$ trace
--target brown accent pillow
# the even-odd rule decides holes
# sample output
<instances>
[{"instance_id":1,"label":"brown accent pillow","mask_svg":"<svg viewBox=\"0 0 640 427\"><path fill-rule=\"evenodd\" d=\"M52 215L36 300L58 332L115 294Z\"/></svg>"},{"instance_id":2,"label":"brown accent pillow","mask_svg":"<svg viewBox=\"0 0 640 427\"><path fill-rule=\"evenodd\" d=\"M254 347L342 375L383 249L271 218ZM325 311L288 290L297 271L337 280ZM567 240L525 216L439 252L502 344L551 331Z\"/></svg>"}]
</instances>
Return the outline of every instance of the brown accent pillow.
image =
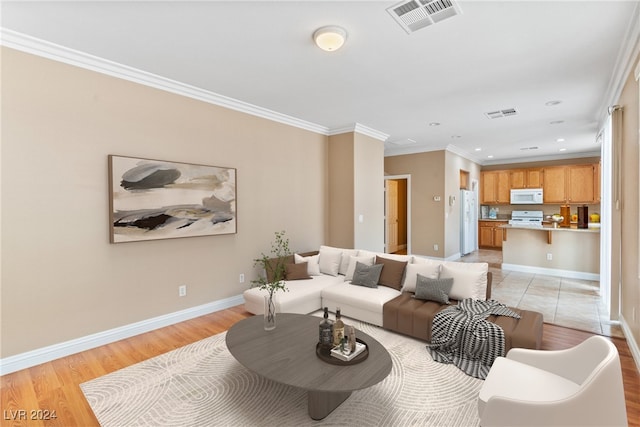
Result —
<instances>
[{"instance_id":1,"label":"brown accent pillow","mask_svg":"<svg viewBox=\"0 0 640 427\"><path fill-rule=\"evenodd\" d=\"M308 274L307 267L308 269L308 262L298 263L299 264L291 263L285 265L285 280L295 280L312 279Z\"/></svg>"},{"instance_id":2,"label":"brown accent pillow","mask_svg":"<svg viewBox=\"0 0 640 427\"><path fill-rule=\"evenodd\" d=\"M377 256L376 259L376 264L383 264L382 272L381 273L378 284L392 288L400 291L402 287L402 281L407 263L406 261L399 261Z\"/></svg>"},{"instance_id":3,"label":"brown accent pillow","mask_svg":"<svg viewBox=\"0 0 640 427\"><path fill-rule=\"evenodd\" d=\"M270 283L274 281L274 278L278 264L278 258L269 258L268 263L269 267L265 270L266 278ZM286 265L290 263L294 263L294 258L292 254L283 258L282 262L285 267L285 271L281 272L286 275Z\"/></svg>"}]
</instances>

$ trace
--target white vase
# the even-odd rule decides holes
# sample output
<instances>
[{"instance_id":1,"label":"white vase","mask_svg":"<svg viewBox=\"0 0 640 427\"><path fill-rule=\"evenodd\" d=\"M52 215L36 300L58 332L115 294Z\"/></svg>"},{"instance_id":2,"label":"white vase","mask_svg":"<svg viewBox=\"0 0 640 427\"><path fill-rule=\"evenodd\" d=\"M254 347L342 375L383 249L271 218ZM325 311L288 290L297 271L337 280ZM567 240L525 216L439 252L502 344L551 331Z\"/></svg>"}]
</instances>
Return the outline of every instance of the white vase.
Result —
<instances>
[{"instance_id":1,"label":"white vase","mask_svg":"<svg viewBox=\"0 0 640 427\"><path fill-rule=\"evenodd\" d=\"M275 329L276 325L276 315L275 298L275 294L272 295L274 296L264 295L264 329L268 331Z\"/></svg>"}]
</instances>

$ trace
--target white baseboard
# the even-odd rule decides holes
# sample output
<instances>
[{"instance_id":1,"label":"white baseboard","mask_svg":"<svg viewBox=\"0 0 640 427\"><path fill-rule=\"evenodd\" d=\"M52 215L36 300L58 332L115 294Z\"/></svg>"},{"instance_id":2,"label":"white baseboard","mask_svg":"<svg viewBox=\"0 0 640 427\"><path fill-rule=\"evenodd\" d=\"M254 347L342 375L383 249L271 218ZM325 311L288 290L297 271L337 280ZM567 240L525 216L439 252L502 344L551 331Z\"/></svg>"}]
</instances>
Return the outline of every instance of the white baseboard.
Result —
<instances>
[{"instance_id":1,"label":"white baseboard","mask_svg":"<svg viewBox=\"0 0 640 427\"><path fill-rule=\"evenodd\" d=\"M636 365L638 371L640 372L640 348L638 344L634 338L633 334L624 316L620 315L620 324L626 339L627 344L631 352Z\"/></svg>"},{"instance_id":2,"label":"white baseboard","mask_svg":"<svg viewBox=\"0 0 640 427\"><path fill-rule=\"evenodd\" d=\"M587 280L596 281L600 281L600 275L598 274L567 270L547 268L502 263L502 270L506 270L529 273L546 275L551 276Z\"/></svg>"},{"instance_id":3,"label":"white baseboard","mask_svg":"<svg viewBox=\"0 0 640 427\"><path fill-rule=\"evenodd\" d=\"M30 351L16 355L0 359L0 375L4 375L87 350L157 329L235 306L243 304L244 300L242 295L235 296L153 318L105 331Z\"/></svg>"}]
</instances>

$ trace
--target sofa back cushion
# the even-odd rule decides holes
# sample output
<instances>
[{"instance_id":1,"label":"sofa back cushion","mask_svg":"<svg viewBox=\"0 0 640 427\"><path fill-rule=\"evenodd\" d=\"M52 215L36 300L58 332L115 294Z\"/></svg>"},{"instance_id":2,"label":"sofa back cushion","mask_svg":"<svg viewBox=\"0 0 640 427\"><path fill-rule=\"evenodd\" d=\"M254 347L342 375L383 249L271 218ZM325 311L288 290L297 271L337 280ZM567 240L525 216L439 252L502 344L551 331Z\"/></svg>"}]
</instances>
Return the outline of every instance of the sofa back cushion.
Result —
<instances>
[{"instance_id":1,"label":"sofa back cushion","mask_svg":"<svg viewBox=\"0 0 640 427\"><path fill-rule=\"evenodd\" d=\"M338 273L342 275L346 275L350 260L350 256L357 256L359 251L356 249L349 249L339 248L323 245L320 246L320 251L327 250L331 250L341 252L342 254L341 260Z\"/></svg>"},{"instance_id":2,"label":"sofa back cushion","mask_svg":"<svg viewBox=\"0 0 640 427\"><path fill-rule=\"evenodd\" d=\"M487 283L488 263L443 262L439 278L453 278L453 285L449 297L458 300L462 300L466 298L485 300L487 293Z\"/></svg>"},{"instance_id":3,"label":"sofa back cushion","mask_svg":"<svg viewBox=\"0 0 640 427\"><path fill-rule=\"evenodd\" d=\"M285 280L289 281L294 280L298 280L311 279L311 277L308 273L308 262L303 262L301 263L290 263L285 265Z\"/></svg>"},{"instance_id":4,"label":"sofa back cushion","mask_svg":"<svg viewBox=\"0 0 640 427\"><path fill-rule=\"evenodd\" d=\"M338 276L340 270L340 266L342 261L342 251L335 249L330 249L324 248L319 251L319 267L321 273L333 276Z\"/></svg>"},{"instance_id":5,"label":"sofa back cushion","mask_svg":"<svg viewBox=\"0 0 640 427\"><path fill-rule=\"evenodd\" d=\"M357 262L370 266L375 263L375 256L351 256L350 259L349 265L346 272L344 280L347 281L352 281Z\"/></svg>"},{"instance_id":6,"label":"sofa back cushion","mask_svg":"<svg viewBox=\"0 0 640 427\"><path fill-rule=\"evenodd\" d=\"M379 256L376 256L376 264L382 264L383 266L378 284L384 286L399 290L402 288L402 282L404 275L405 269L408 263L405 261L401 261Z\"/></svg>"},{"instance_id":7,"label":"sofa back cushion","mask_svg":"<svg viewBox=\"0 0 640 427\"><path fill-rule=\"evenodd\" d=\"M417 274L433 279L438 279L442 262L429 259L423 259L418 263L414 263L406 265L406 270L402 288L402 292L415 292L416 290Z\"/></svg>"},{"instance_id":8,"label":"sofa back cushion","mask_svg":"<svg viewBox=\"0 0 640 427\"><path fill-rule=\"evenodd\" d=\"M294 258L296 264L307 263L307 271L310 276L316 276L320 275L320 270L318 261L319 255L303 256L295 253Z\"/></svg>"},{"instance_id":9,"label":"sofa back cushion","mask_svg":"<svg viewBox=\"0 0 640 427\"><path fill-rule=\"evenodd\" d=\"M275 281L275 275L278 268L280 268L281 279L285 280L284 279L285 273L285 267L286 265L294 262L294 258L293 255L283 257L281 260L278 258L270 258L267 263L268 264L265 268L265 273L267 280L271 283Z\"/></svg>"},{"instance_id":10,"label":"sofa back cushion","mask_svg":"<svg viewBox=\"0 0 640 427\"><path fill-rule=\"evenodd\" d=\"M453 279L451 278L435 279L423 276L418 273L417 278L416 289L414 297L418 299L438 302L444 304L450 304L449 299L449 294L453 285Z\"/></svg>"},{"instance_id":11,"label":"sofa back cushion","mask_svg":"<svg viewBox=\"0 0 640 427\"><path fill-rule=\"evenodd\" d=\"M356 265L353 277L352 284L355 285L368 287L373 288L377 288L379 279L383 268L383 264L377 264L370 266L364 264L356 261Z\"/></svg>"}]
</instances>

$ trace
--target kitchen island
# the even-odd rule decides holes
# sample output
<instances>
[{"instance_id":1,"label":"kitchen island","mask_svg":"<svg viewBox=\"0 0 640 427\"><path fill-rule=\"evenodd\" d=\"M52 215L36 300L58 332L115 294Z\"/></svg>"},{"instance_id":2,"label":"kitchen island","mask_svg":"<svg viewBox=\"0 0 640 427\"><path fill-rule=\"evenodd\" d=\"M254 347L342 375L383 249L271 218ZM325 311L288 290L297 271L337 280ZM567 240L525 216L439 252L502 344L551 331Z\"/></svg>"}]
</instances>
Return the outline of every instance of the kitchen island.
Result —
<instances>
[{"instance_id":1,"label":"kitchen island","mask_svg":"<svg viewBox=\"0 0 640 427\"><path fill-rule=\"evenodd\" d=\"M502 269L520 271L591 280L599 280L600 262L600 229L595 227L584 229L580 229L575 226L554 228L551 224L545 224L541 227L510 225L502 225L503 233L503 260Z\"/></svg>"}]
</instances>

